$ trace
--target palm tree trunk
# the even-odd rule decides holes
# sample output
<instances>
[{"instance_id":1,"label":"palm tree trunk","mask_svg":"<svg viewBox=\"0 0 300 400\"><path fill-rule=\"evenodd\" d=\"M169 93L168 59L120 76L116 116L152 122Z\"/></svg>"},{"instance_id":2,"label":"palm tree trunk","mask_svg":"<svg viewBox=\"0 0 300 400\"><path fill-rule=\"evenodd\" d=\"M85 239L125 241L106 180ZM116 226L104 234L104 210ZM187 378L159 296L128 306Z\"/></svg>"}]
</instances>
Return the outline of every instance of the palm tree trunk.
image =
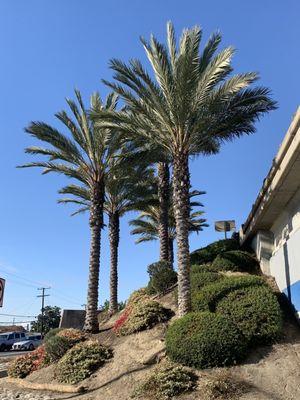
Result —
<instances>
[{"instance_id":1,"label":"palm tree trunk","mask_svg":"<svg viewBox=\"0 0 300 400\"><path fill-rule=\"evenodd\" d=\"M110 301L109 310L110 314L115 314L118 310L118 257L119 235L119 215L117 212L109 214L109 230L110 252Z\"/></svg>"},{"instance_id":2,"label":"palm tree trunk","mask_svg":"<svg viewBox=\"0 0 300 400\"><path fill-rule=\"evenodd\" d=\"M173 239L169 237L169 264L173 269L174 267L174 246Z\"/></svg>"},{"instance_id":3,"label":"palm tree trunk","mask_svg":"<svg viewBox=\"0 0 300 400\"><path fill-rule=\"evenodd\" d=\"M101 230L103 226L103 213L104 193L102 184L94 187L91 193L91 197L90 216L89 220L91 235L90 259L88 288L86 312L84 328L84 331L91 333L95 333L99 331L98 316L98 301L99 279L100 257L101 235Z\"/></svg>"},{"instance_id":4,"label":"palm tree trunk","mask_svg":"<svg viewBox=\"0 0 300 400\"><path fill-rule=\"evenodd\" d=\"M189 213L190 209L189 202L190 177L189 173L188 154L180 150L174 157L173 173L174 193L174 210L176 225L177 251L178 275L178 308L179 316L183 316L191 310L190 276L190 265L189 242Z\"/></svg>"},{"instance_id":5,"label":"palm tree trunk","mask_svg":"<svg viewBox=\"0 0 300 400\"><path fill-rule=\"evenodd\" d=\"M168 230L169 208L170 177L169 168L167 163L160 162L158 165L158 188L159 210L158 233L159 237L160 249L160 261L169 262L169 239Z\"/></svg>"}]
</instances>

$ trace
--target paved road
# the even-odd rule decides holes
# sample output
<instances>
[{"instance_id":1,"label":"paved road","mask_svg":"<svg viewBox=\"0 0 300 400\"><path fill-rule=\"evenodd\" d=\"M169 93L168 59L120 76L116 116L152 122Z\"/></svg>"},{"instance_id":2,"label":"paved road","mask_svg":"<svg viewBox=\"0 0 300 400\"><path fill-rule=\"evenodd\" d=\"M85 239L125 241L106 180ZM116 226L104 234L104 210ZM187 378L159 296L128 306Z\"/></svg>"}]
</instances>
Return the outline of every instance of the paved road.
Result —
<instances>
[{"instance_id":1,"label":"paved road","mask_svg":"<svg viewBox=\"0 0 300 400\"><path fill-rule=\"evenodd\" d=\"M27 354L31 352L25 351L19 351L21 352L15 351L3 351L5 352L0 352L0 359L2 358L15 357L21 355Z\"/></svg>"}]
</instances>

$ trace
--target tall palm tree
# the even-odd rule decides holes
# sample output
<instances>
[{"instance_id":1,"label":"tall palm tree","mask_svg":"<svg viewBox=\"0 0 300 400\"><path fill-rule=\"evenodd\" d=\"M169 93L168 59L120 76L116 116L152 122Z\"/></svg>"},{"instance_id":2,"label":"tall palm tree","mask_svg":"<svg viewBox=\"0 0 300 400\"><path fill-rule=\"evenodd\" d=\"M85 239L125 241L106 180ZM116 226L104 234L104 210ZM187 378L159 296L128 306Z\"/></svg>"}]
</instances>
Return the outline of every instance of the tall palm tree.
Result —
<instances>
[{"instance_id":1,"label":"tall palm tree","mask_svg":"<svg viewBox=\"0 0 300 400\"><path fill-rule=\"evenodd\" d=\"M43 173L56 172L81 183L87 188L90 197L89 220L91 239L89 273L86 314L84 328L88 332L95 332L99 330L97 317L99 277L101 230L103 226L103 216L105 181L105 177L108 163L113 156L118 145L117 135L113 130L96 127L89 117L88 112L85 107L80 92L76 90L77 105L73 100L66 99L71 112L71 117L65 110L55 114L56 118L65 125L69 134L64 134L55 128L43 122L32 122L25 130L33 137L47 144L46 148L36 146L27 148L25 152L30 154L46 156L48 161L32 162L20 167L43 167ZM117 98L116 94L110 94L104 104L97 93L91 96L91 107L94 112L99 112L103 109L110 110L116 110Z\"/></svg>"},{"instance_id":2,"label":"tall palm tree","mask_svg":"<svg viewBox=\"0 0 300 400\"><path fill-rule=\"evenodd\" d=\"M127 212L142 206L144 199L150 195L148 180L153 173L151 169L147 168L143 165L137 166L128 165L118 149L114 157L109 160L105 183L105 194L104 211L108 217L109 238L110 246L110 292L109 311L111 315L118 311L118 252L120 237L120 218ZM75 203L80 208L71 215L74 215L88 211L91 207L90 192L87 186L69 185L60 190L60 194L65 194L72 195L72 197L63 198L59 200L59 203Z\"/></svg>"},{"instance_id":3,"label":"tall palm tree","mask_svg":"<svg viewBox=\"0 0 300 400\"><path fill-rule=\"evenodd\" d=\"M140 213L138 217L130 221L129 223L133 228L131 234L140 236L136 241L137 244L144 242L158 240L159 238L159 232L158 223L160 216L160 207L159 202L149 204L145 201L143 206L140 209ZM208 227L205 217L203 219L204 211L200 210L196 211L192 211L193 206L194 207L204 206L200 202L196 201L191 201L190 204L189 233L202 231L204 227ZM176 227L173 204L169 203L168 220L168 239L169 237L168 245L169 249L168 262L172 267L174 263L174 241L176 238ZM200 195L206 192L192 191L190 194L190 198Z\"/></svg>"},{"instance_id":4,"label":"tall palm tree","mask_svg":"<svg viewBox=\"0 0 300 400\"><path fill-rule=\"evenodd\" d=\"M250 87L258 78L257 73L251 72L230 76L233 70L231 63L234 50L231 46L216 53L222 37L219 33L213 34L200 54L199 49L202 33L198 26L183 31L179 44L177 46L173 24L167 23L167 47L152 36L149 42L142 38L141 40L155 79L146 71L140 61L134 59L127 64L115 59L111 60L110 66L114 71L114 82L103 81L124 99L127 107L126 111L120 114L108 111L93 114L98 126L116 127L124 133L141 137L150 145L159 146L172 161L173 170L174 204L177 238L178 282L178 303L179 315L185 315L191 308L189 243L188 236L190 172L189 167L189 157L201 154L213 154L218 152L222 143L243 135L255 132L255 122L264 114L276 108L275 102L270 99L269 90L264 87Z\"/></svg>"}]
</instances>

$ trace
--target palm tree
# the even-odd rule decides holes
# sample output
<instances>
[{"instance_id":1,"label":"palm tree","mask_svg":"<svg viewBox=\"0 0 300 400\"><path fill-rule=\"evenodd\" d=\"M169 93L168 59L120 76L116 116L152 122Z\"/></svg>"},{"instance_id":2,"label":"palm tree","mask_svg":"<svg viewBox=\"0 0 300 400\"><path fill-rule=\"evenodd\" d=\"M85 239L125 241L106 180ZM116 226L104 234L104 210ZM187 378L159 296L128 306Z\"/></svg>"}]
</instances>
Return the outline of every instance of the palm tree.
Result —
<instances>
[{"instance_id":1,"label":"palm tree","mask_svg":"<svg viewBox=\"0 0 300 400\"><path fill-rule=\"evenodd\" d=\"M264 87L250 87L258 78L257 73L251 72L230 76L233 70L231 63L234 50L231 46L216 53L222 37L219 33L213 34L200 54L199 49L202 33L199 27L184 30L177 46L173 24L167 23L167 47L152 36L149 42L142 38L142 43L153 72L155 79L145 70L140 61L134 59L127 64L115 59L111 60L110 66L114 71L114 82L103 81L126 101L126 111L120 114L108 111L92 114L98 126L116 127L125 134L134 134L142 138L150 145L159 146L168 159L172 159L174 195L174 208L177 238L178 284L178 309L181 316L189 312L191 307L190 284L190 266L188 230L190 177L189 164L190 157L202 154L213 154L218 152L222 143L243 135L255 132L255 122L264 114L276 108L276 103L270 99L269 90Z\"/></svg>"},{"instance_id":2,"label":"palm tree","mask_svg":"<svg viewBox=\"0 0 300 400\"><path fill-rule=\"evenodd\" d=\"M73 116L69 116L65 110L55 114L56 118L65 125L69 134L65 135L55 128L43 122L31 122L26 129L27 133L50 146L45 148L39 147L30 147L24 150L29 154L46 156L48 161L32 162L20 167L40 167L44 169L43 174L54 172L61 174L73 179L86 187L90 197L89 220L91 239L89 273L86 314L84 328L88 332L95 332L99 330L97 317L99 277L101 231L103 224L103 216L105 181L105 176L108 163L115 153L115 149L118 145L117 134L111 129L103 129L96 126L90 119L82 100L80 92L76 90L77 103L67 98L67 103ZM103 109L110 110L116 110L117 98L116 94L110 94L103 104L97 93L91 96L91 107L94 112L99 112Z\"/></svg>"},{"instance_id":3,"label":"palm tree","mask_svg":"<svg viewBox=\"0 0 300 400\"><path fill-rule=\"evenodd\" d=\"M143 207L140 208L140 214L137 218L130 221L129 224L134 228L130 233L134 235L139 235L139 237L136 241L137 244L144 242L158 240L159 238L159 232L158 223L160 216L160 206L158 200L155 204L145 202ZM204 206L200 202L196 201L192 201L190 204L189 233L202 231L204 227L208 227L208 225L203 217L204 211L199 210L197 211L192 211L193 206L194 207ZM168 240L169 254L168 263L173 267L174 261L174 241L176 238L176 226L173 209L173 204L169 203L168 220L168 234L169 242ZM190 194L190 198L200 195L206 192L192 191Z\"/></svg>"},{"instance_id":4,"label":"palm tree","mask_svg":"<svg viewBox=\"0 0 300 400\"><path fill-rule=\"evenodd\" d=\"M126 159L122 157L120 149L116 149L115 157L110 158L105 181L105 196L104 211L107 215L108 219L110 250L110 291L109 312L112 315L118 311L118 252L120 237L120 218L127 212L133 210L137 207L141 207L144 201L144 197L148 198L149 194L149 186L147 182L153 171L143 165L139 166L130 166L126 163ZM91 207L90 194L88 187L73 185L69 185L60 190L60 194L65 194L72 195L72 197L63 198L59 200L59 203L75 203L80 208L71 215L74 215L88 211Z\"/></svg>"}]
</instances>

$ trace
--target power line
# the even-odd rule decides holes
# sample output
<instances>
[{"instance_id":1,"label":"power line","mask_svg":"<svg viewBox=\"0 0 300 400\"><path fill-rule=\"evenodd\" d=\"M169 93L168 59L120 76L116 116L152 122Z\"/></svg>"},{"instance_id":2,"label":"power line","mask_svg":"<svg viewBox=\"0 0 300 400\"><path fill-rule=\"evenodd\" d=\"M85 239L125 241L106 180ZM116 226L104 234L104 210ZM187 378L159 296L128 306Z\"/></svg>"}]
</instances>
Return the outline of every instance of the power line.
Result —
<instances>
[{"instance_id":1,"label":"power line","mask_svg":"<svg viewBox=\"0 0 300 400\"><path fill-rule=\"evenodd\" d=\"M10 314L0 313L1 316L6 316L20 318L37 318L37 316L27 315L20 315Z\"/></svg>"}]
</instances>

